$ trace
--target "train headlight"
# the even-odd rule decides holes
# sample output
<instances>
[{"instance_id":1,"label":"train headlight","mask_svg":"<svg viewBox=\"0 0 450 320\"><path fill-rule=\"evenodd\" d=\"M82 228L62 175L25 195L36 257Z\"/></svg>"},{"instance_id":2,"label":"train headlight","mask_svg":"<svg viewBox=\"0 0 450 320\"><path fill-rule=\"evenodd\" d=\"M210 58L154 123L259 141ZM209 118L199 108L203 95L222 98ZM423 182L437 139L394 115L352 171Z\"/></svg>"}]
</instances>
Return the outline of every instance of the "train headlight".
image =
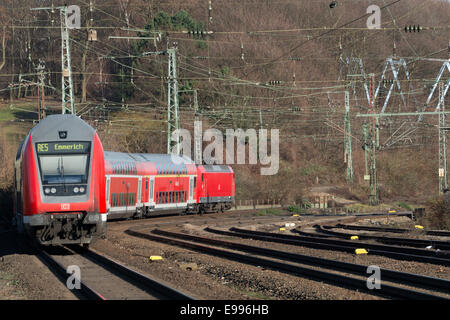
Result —
<instances>
[{"instance_id":1,"label":"train headlight","mask_svg":"<svg viewBox=\"0 0 450 320\"><path fill-rule=\"evenodd\" d=\"M44 191L47 195L48 194L50 193L50 188L45 188Z\"/></svg>"},{"instance_id":2,"label":"train headlight","mask_svg":"<svg viewBox=\"0 0 450 320\"><path fill-rule=\"evenodd\" d=\"M78 193L79 192L79 188L78 187L74 187L73 189L74 193Z\"/></svg>"},{"instance_id":3,"label":"train headlight","mask_svg":"<svg viewBox=\"0 0 450 320\"><path fill-rule=\"evenodd\" d=\"M85 188L84 187L80 187L79 191L80 189L80 193L84 193L85 192Z\"/></svg>"},{"instance_id":4,"label":"train headlight","mask_svg":"<svg viewBox=\"0 0 450 320\"><path fill-rule=\"evenodd\" d=\"M56 188L51 188L51 193L54 194L56 193Z\"/></svg>"}]
</instances>

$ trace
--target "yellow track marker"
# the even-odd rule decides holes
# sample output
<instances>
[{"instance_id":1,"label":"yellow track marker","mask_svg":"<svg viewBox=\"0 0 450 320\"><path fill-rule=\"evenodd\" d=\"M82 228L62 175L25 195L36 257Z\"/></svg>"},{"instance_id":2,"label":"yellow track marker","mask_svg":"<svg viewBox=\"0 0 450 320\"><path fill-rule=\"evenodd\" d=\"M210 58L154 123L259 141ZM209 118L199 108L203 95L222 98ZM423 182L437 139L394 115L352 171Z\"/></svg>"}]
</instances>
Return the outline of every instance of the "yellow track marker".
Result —
<instances>
[{"instance_id":1,"label":"yellow track marker","mask_svg":"<svg viewBox=\"0 0 450 320\"><path fill-rule=\"evenodd\" d=\"M355 253L358 254L367 254L368 252L366 249L360 248L359 249L355 249Z\"/></svg>"},{"instance_id":2,"label":"yellow track marker","mask_svg":"<svg viewBox=\"0 0 450 320\"><path fill-rule=\"evenodd\" d=\"M357 240L360 238L357 236L351 236L350 239L353 240Z\"/></svg>"},{"instance_id":3,"label":"yellow track marker","mask_svg":"<svg viewBox=\"0 0 450 320\"><path fill-rule=\"evenodd\" d=\"M150 259L152 261L162 260L164 259L160 256L150 256L149 260Z\"/></svg>"},{"instance_id":4,"label":"yellow track marker","mask_svg":"<svg viewBox=\"0 0 450 320\"><path fill-rule=\"evenodd\" d=\"M389 210L388 213L395 213L397 211L395 210Z\"/></svg>"},{"instance_id":5,"label":"yellow track marker","mask_svg":"<svg viewBox=\"0 0 450 320\"><path fill-rule=\"evenodd\" d=\"M298 217L300 215L298 214L294 214L293 217Z\"/></svg>"},{"instance_id":6,"label":"yellow track marker","mask_svg":"<svg viewBox=\"0 0 450 320\"><path fill-rule=\"evenodd\" d=\"M281 231L285 231L287 229L283 228L278 229Z\"/></svg>"},{"instance_id":7,"label":"yellow track marker","mask_svg":"<svg viewBox=\"0 0 450 320\"><path fill-rule=\"evenodd\" d=\"M424 227L420 225L415 225L415 228L418 229L424 229Z\"/></svg>"}]
</instances>

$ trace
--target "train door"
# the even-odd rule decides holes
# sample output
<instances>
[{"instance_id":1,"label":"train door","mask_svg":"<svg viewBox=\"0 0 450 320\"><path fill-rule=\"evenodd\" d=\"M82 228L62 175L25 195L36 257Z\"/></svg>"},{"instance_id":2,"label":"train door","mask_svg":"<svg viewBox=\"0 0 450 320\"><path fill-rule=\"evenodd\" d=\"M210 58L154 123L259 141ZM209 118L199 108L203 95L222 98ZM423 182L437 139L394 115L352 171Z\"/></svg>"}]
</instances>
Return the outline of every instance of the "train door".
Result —
<instances>
[{"instance_id":1,"label":"train door","mask_svg":"<svg viewBox=\"0 0 450 320\"><path fill-rule=\"evenodd\" d=\"M150 177L149 194L149 202L152 204L154 204L154 187L155 177L153 176L151 177Z\"/></svg>"},{"instance_id":2,"label":"train door","mask_svg":"<svg viewBox=\"0 0 450 320\"><path fill-rule=\"evenodd\" d=\"M137 201L137 206L138 208L142 207L142 177L139 177L138 184Z\"/></svg>"},{"instance_id":3,"label":"train door","mask_svg":"<svg viewBox=\"0 0 450 320\"><path fill-rule=\"evenodd\" d=\"M109 214L110 204L110 176L106 176L106 197L107 211Z\"/></svg>"},{"instance_id":4,"label":"train door","mask_svg":"<svg viewBox=\"0 0 450 320\"><path fill-rule=\"evenodd\" d=\"M205 179L204 174L203 172L202 174L202 182L204 190L204 194L206 197L207 202L209 202L209 196L208 183L207 183L209 179Z\"/></svg>"},{"instance_id":5,"label":"train door","mask_svg":"<svg viewBox=\"0 0 450 320\"><path fill-rule=\"evenodd\" d=\"M190 203L193 199L194 182L194 177L192 176L190 176L189 185L189 201Z\"/></svg>"}]
</instances>

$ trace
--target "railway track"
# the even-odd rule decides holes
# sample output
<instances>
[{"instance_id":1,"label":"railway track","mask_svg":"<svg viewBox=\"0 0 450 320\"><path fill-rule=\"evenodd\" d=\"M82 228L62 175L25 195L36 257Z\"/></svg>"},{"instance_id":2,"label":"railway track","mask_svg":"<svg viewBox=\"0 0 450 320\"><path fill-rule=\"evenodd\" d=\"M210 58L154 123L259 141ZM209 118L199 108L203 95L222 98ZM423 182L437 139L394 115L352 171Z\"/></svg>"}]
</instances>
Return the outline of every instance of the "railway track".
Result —
<instances>
[{"instance_id":1,"label":"railway track","mask_svg":"<svg viewBox=\"0 0 450 320\"><path fill-rule=\"evenodd\" d=\"M369 235L358 235L359 239L366 240L375 240L382 243L394 244L403 246L418 247L427 248L425 247L430 246L435 249L445 250L450 251L450 241L427 240L417 239L402 238L381 236ZM337 228L342 228L343 225L338 224L334 226L316 225L314 226L317 232L335 236L336 237L348 239L356 234L335 231L331 230Z\"/></svg>"},{"instance_id":2,"label":"railway track","mask_svg":"<svg viewBox=\"0 0 450 320\"><path fill-rule=\"evenodd\" d=\"M306 214L296 217L289 213L278 215L261 216L256 214L254 209L249 211L239 212L214 213L201 215L175 215L157 216L143 219L114 221L109 221L107 225L116 226L131 227L135 230L138 228L147 228L151 226L159 228L161 227L180 226L187 223L194 224L215 224L219 226L230 226L250 224L263 224L285 222L292 222L301 223L304 225L311 225L316 223L317 218L323 220L323 223L348 222L354 222L369 217L383 217L388 215L385 213L358 214L336 215L318 215ZM410 212L399 212L395 216L411 216ZM389 217L394 216L393 214L389 214Z\"/></svg>"},{"instance_id":3,"label":"railway track","mask_svg":"<svg viewBox=\"0 0 450 320\"><path fill-rule=\"evenodd\" d=\"M71 291L80 298L95 300L126 300L130 299L149 300L193 300L193 298L171 287L166 284L151 278L127 267L120 263L98 253L92 250L86 250L80 247L74 246L65 246L42 250L38 251L37 255L50 267L53 272L57 274L62 281L66 282L69 275L67 272L69 266L75 266L79 267L80 273L80 290L74 289Z\"/></svg>"},{"instance_id":4,"label":"railway track","mask_svg":"<svg viewBox=\"0 0 450 320\"><path fill-rule=\"evenodd\" d=\"M450 254L445 252L385 245L364 243L346 240L339 240L322 237L291 235L268 232L256 231L233 227L228 231L211 228L205 230L217 234L245 238L251 238L260 240L280 243L307 247L317 249L332 250L350 253L354 253L354 250L358 248L364 248L368 250L370 254L378 255L396 259L429 263L447 266L450 266ZM294 229L293 232L300 232Z\"/></svg>"},{"instance_id":5,"label":"railway track","mask_svg":"<svg viewBox=\"0 0 450 320\"><path fill-rule=\"evenodd\" d=\"M337 227L345 229L354 230L362 230L378 232L400 233L408 233L416 230L397 228L390 228L380 227L364 226L350 225L338 224ZM426 235L430 235L446 237L450 237L450 231L434 230L425 230L420 232Z\"/></svg>"},{"instance_id":6,"label":"railway track","mask_svg":"<svg viewBox=\"0 0 450 320\"><path fill-rule=\"evenodd\" d=\"M156 229L151 232L144 232L130 229L125 232L133 236L186 248L199 252L220 257L239 262L257 266L262 266L282 272L326 282L335 285L358 290L367 293L387 297L405 299L438 299L447 298L450 293L450 281L442 279L382 269L381 273L383 278L398 283L407 283L416 287L424 288L445 293L447 296L441 296L395 285L383 283L379 290L368 290L366 266L358 265L310 256L295 254L288 252L252 246L239 243L202 237ZM357 278L341 274L342 272L357 275ZM224 247L233 251L223 249ZM314 267L304 267L308 265Z\"/></svg>"}]
</instances>

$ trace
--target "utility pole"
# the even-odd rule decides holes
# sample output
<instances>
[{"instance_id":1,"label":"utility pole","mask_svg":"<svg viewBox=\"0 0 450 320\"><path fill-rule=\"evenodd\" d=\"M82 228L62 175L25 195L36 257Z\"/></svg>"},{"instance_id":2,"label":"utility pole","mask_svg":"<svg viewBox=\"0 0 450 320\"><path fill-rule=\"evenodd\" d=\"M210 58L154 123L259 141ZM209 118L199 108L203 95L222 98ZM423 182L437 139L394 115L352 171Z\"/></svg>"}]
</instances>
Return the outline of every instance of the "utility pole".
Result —
<instances>
[{"instance_id":1,"label":"utility pole","mask_svg":"<svg viewBox=\"0 0 450 320\"><path fill-rule=\"evenodd\" d=\"M439 123L439 176L439 193L442 194L446 188L448 190L448 179L447 156L447 130L450 130L446 126L446 117L444 100L445 94L444 87L444 83L440 81L439 86L439 102L440 106Z\"/></svg>"},{"instance_id":2,"label":"utility pole","mask_svg":"<svg viewBox=\"0 0 450 320\"><path fill-rule=\"evenodd\" d=\"M194 94L194 101L193 105L194 109L194 162L197 164L202 164L202 123L199 117L198 93L198 92L197 88L190 90L181 90L178 92L193 92Z\"/></svg>"},{"instance_id":3,"label":"utility pole","mask_svg":"<svg viewBox=\"0 0 450 320\"><path fill-rule=\"evenodd\" d=\"M378 118L374 117L368 121L370 121L369 125L368 146L366 146L369 151L369 164L370 186L369 204L373 206L378 205L379 201L378 196L378 182L376 162L376 153L378 138ZM370 104L370 113L375 114L375 83L374 74L369 75L371 79L370 86L370 95L371 99Z\"/></svg>"},{"instance_id":4,"label":"utility pole","mask_svg":"<svg viewBox=\"0 0 450 320\"><path fill-rule=\"evenodd\" d=\"M173 146L176 146L175 154L180 155L180 138L179 133L176 137L176 141L172 141L172 133L175 131L180 129L179 108L178 93L179 95L178 88L176 60L176 47L172 47L174 48L167 49L168 57L168 131L167 148L167 152L169 155L172 151Z\"/></svg>"},{"instance_id":5,"label":"utility pole","mask_svg":"<svg viewBox=\"0 0 450 320\"><path fill-rule=\"evenodd\" d=\"M353 170L352 153L351 134L350 117L349 96L349 92L345 90L345 110L346 110L344 118L345 130L345 134L344 136L345 142L344 161L347 165L347 173L346 178L348 182L353 182L354 171Z\"/></svg>"},{"instance_id":6,"label":"utility pole","mask_svg":"<svg viewBox=\"0 0 450 320\"><path fill-rule=\"evenodd\" d=\"M194 91L194 160L196 164L202 164L202 123L199 118L198 94L198 93L196 89Z\"/></svg>"},{"instance_id":7,"label":"utility pole","mask_svg":"<svg viewBox=\"0 0 450 320\"><path fill-rule=\"evenodd\" d=\"M39 59L39 63L36 68L38 75L38 79L39 79L37 88L38 92L38 121L40 122L46 116L45 111L45 88L44 84L45 78L44 73L45 65L43 61Z\"/></svg>"}]
</instances>

